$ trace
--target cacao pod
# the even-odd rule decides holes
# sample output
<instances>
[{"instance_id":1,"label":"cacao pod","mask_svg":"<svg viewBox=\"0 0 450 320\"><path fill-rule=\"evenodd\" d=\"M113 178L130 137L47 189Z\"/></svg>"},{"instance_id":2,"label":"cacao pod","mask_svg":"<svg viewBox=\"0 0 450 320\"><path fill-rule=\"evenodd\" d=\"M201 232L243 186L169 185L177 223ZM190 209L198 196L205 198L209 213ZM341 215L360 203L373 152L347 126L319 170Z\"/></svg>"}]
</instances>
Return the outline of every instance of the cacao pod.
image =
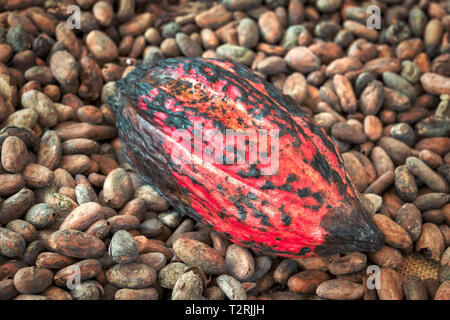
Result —
<instances>
[{"instance_id":1,"label":"cacao pod","mask_svg":"<svg viewBox=\"0 0 450 320\"><path fill-rule=\"evenodd\" d=\"M357 191L345 169L342 158L332 140L299 107L293 99L281 93L272 85L246 67L217 59L187 58L173 58L159 61L152 65L139 65L124 78L116 82L116 92L108 99L115 111L122 147L130 163L146 182L154 187L178 211L203 222L220 232L233 242L253 249L286 257L310 256L359 251L375 251L383 247L384 237L361 202ZM249 158L255 154L260 157L256 160Z\"/></svg>"}]
</instances>

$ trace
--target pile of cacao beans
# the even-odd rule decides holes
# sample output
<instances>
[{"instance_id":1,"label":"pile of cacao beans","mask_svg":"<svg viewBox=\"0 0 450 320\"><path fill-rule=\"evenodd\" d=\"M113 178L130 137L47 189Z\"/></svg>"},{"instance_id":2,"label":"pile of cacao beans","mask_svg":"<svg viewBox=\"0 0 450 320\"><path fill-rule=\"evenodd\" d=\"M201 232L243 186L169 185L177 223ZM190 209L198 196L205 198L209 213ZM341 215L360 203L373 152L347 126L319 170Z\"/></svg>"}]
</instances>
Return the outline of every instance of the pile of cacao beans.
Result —
<instances>
[{"instance_id":1,"label":"pile of cacao beans","mask_svg":"<svg viewBox=\"0 0 450 320\"><path fill-rule=\"evenodd\" d=\"M235 299L264 300L349 299L384 300L450 300L450 210L448 185L450 178L450 2L425 0L224 0L220 1L84 0L4 0L0 8L0 299L33 300L126 300ZM346 168L386 240L385 247L374 253L356 252L325 257L287 259L261 253L231 243L208 226L181 215L135 173L125 159L115 126L115 115L106 99L115 91L115 83L139 65L177 56L219 58L246 65L288 95L330 135L342 153ZM436 276L427 278L401 271L406 257L412 254L420 255L435 266ZM378 272L379 286L370 286L368 267Z\"/></svg>"}]
</instances>

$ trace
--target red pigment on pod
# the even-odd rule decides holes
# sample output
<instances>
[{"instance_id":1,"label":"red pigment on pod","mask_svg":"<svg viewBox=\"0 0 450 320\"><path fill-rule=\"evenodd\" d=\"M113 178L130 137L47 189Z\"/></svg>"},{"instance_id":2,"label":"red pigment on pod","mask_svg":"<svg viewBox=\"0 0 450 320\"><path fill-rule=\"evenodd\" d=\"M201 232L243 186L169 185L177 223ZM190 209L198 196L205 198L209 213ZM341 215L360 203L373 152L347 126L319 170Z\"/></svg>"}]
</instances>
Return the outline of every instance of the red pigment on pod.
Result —
<instances>
[{"instance_id":1,"label":"red pigment on pod","mask_svg":"<svg viewBox=\"0 0 450 320\"><path fill-rule=\"evenodd\" d=\"M356 251L376 251L382 247L384 238L361 202L359 196L344 167L342 158L334 144L322 128L318 127L309 116L304 113L293 99L281 93L272 85L246 67L215 59L196 59L178 58L159 61L153 65L140 65L125 78L117 82L117 93L109 99L116 113L119 136L128 160L145 181L153 186L179 212L206 223L233 242L253 249L286 257L319 256ZM265 174L270 165L263 161L240 163L219 162L204 152L210 146L207 141L195 139L214 130L222 134L222 153L237 156L238 151L247 154L251 144L259 155L263 154L261 138L245 136L244 150L236 150L240 145L225 149L227 129L236 132L277 132L279 137L267 137L267 145L278 143L278 170L271 174ZM179 135L179 131L191 137L189 144ZM270 148L266 156L272 156Z\"/></svg>"}]
</instances>

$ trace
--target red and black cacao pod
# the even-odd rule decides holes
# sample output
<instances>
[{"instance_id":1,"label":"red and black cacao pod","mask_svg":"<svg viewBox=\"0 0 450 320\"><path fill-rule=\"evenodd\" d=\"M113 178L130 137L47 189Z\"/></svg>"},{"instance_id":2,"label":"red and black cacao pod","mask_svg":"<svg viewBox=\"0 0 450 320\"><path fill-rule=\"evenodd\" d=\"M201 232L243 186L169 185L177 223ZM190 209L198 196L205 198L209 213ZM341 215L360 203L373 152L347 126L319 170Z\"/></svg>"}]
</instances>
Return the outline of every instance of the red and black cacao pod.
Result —
<instances>
[{"instance_id":1,"label":"red and black cacao pod","mask_svg":"<svg viewBox=\"0 0 450 320\"><path fill-rule=\"evenodd\" d=\"M182 213L208 224L236 244L286 257L325 255L355 251L376 251L382 246L385 239L362 204L357 191L349 178L338 150L330 138L298 106L291 98L281 93L272 85L246 67L215 59L194 59L180 58L163 60L151 65L140 65L126 77L116 83L117 91L109 100L115 111L122 146L131 164L147 183L151 184L173 206ZM207 153L201 154L195 152L195 138L209 130L216 130L225 137L228 128L238 132L278 130L278 171L273 174L264 174L263 162L232 163L207 161ZM181 130L192 135L193 143L182 144L185 140L173 136ZM238 156L240 145L232 147L224 141L225 154ZM176 160L173 156L175 149L191 158L191 163ZM201 148L205 149L209 142L200 140ZM272 146L275 140L269 140L268 145ZM252 138L247 137L245 147ZM202 126L194 128L200 122Z\"/></svg>"}]
</instances>

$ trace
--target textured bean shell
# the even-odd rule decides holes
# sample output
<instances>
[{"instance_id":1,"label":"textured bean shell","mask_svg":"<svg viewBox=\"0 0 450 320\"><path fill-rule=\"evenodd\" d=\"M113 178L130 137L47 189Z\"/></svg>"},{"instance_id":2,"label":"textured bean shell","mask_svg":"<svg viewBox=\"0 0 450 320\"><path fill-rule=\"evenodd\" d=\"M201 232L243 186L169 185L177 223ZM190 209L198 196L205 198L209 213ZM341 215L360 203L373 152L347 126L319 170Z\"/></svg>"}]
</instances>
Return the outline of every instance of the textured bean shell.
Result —
<instances>
[{"instance_id":1,"label":"textured bean shell","mask_svg":"<svg viewBox=\"0 0 450 320\"><path fill-rule=\"evenodd\" d=\"M99 239L80 231L67 229L53 232L47 241L50 248L57 252L71 257L84 259L99 258L106 252L105 244Z\"/></svg>"},{"instance_id":2,"label":"textured bean shell","mask_svg":"<svg viewBox=\"0 0 450 320\"><path fill-rule=\"evenodd\" d=\"M18 291L16 289L14 285L13 279L2 279L4 280L0 280L0 300L7 300L11 299L17 295L18 295Z\"/></svg>"},{"instance_id":3,"label":"textured bean shell","mask_svg":"<svg viewBox=\"0 0 450 320\"><path fill-rule=\"evenodd\" d=\"M227 248L226 257L226 261L228 270L235 279L241 280L245 280L251 277L255 270L255 262L253 257L248 249L234 244L232 244Z\"/></svg>"},{"instance_id":4,"label":"textured bean shell","mask_svg":"<svg viewBox=\"0 0 450 320\"><path fill-rule=\"evenodd\" d=\"M23 188L18 192L8 198L0 204L0 223L5 224L13 220L21 217L35 201L35 197L34 192L26 188Z\"/></svg>"},{"instance_id":5,"label":"textured bean shell","mask_svg":"<svg viewBox=\"0 0 450 320\"><path fill-rule=\"evenodd\" d=\"M26 163L28 159L27 155L27 151L25 143L19 138L15 136L10 136L5 139L2 145L1 154L1 161L3 168L10 172L16 173L20 172Z\"/></svg>"},{"instance_id":6,"label":"textured bean shell","mask_svg":"<svg viewBox=\"0 0 450 320\"><path fill-rule=\"evenodd\" d=\"M344 280L338 279L332 279L334 280L329 280L319 285L316 292L321 297L337 300L352 300L359 299L363 297L364 293L363 285Z\"/></svg>"},{"instance_id":7,"label":"textured bean shell","mask_svg":"<svg viewBox=\"0 0 450 320\"><path fill-rule=\"evenodd\" d=\"M158 298L158 292L153 288L145 288L143 289L122 289L118 290L115 294L115 300L157 300Z\"/></svg>"},{"instance_id":8,"label":"textured bean shell","mask_svg":"<svg viewBox=\"0 0 450 320\"><path fill-rule=\"evenodd\" d=\"M309 294L314 293L319 285L324 282L330 279L329 275L323 271L317 270L306 270L296 274L289 278L287 284L290 290L297 293Z\"/></svg>"},{"instance_id":9,"label":"textured bean shell","mask_svg":"<svg viewBox=\"0 0 450 320\"><path fill-rule=\"evenodd\" d=\"M62 152L61 141L59 137L55 131L50 130L45 132L41 139L40 149L38 155L38 163L52 170L56 169L61 157Z\"/></svg>"},{"instance_id":10,"label":"textured bean shell","mask_svg":"<svg viewBox=\"0 0 450 320\"><path fill-rule=\"evenodd\" d=\"M41 252L37 257L35 262L36 266L45 268L50 269L57 269L64 268L74 263L75 259L71 258L55 252Z\"/></svg>"},{"instance_id":11,"label":"textured bean shell","mask_svg":"<svg viewBox=\"0 0 450 320\"><path fill-rule=\"evenodd\" d=\"M200 275L193 270L189 270L181 275L177 281L172 291L172 300L196 300L200 299L204 288L204 284Z\"/></svg>"},{"instance_id":12,"label":"textured bean shell","mask_svg":"<svg viewBox=\"0 0 450 320\"><path fill-rule=\"evenodd\" d=\"M125 203L132 195L133 190L132 187L132 182L126 171L122 168L118 168L110 172L106 178L103 188L103 196L106 204L116 209L121 208Z\"/></svg>"},{"instance_id":13,"label":"textured bean shell","mask_svg":"<svg viewBox=\"0 0 450 320\"><path fill-rule=\"evenodd\" d=\"M23 178L20 174L1 174L0 177L0 197L3 197L11 195L17 192L25 186L25 182Z\"/></svg>"},{"instance_id":14,"label":"textured bean shell","mask_svg":"<svg viewBox=\"0 0 450 320\"><path fill-rule=\"evenodd\" d=\"M137 243L129 232L123 230L119 230L121 231L116 232L112 238L111 243L109 249L109 253L112 257L115 262L122 264L130 263L136 260L139 253Z\"/></svg>"},{"instance_id":15,"label":"textured bean shell","mask_svg":"<svg viewBox=\"0 0 450 320\"><path fill-rule=\"evenodd\" d=\"M189 267L183 263L179 262L173 262L161 269L158 275L158 281L163 288L165 288L172 289L176 283L178 279Z\"/></svg>"},{"instance_id":16,"label":"textured bean shell","mask_svg":"<svg viewBox=\"0 0 450 320\"><path fill-rule=\"evenodd\" d=\"M230 300L246 300L247 296L240 282L233 278L233 277L224 274L224 275L219 276L217 279L217 283L219 287L225 294Z\"/></svg>"},{"instance_id":17,"label":"textured bean shell","mask_svg":"<svg viewBox=\"0 0 450 320\"><path fill-rule=\"evenodd\" d=\"M106 272L106 276L109 282L120 288L138 289L142 289L151 286L155 281L157 277L156 271L144 264L130 263L131 264L120 265L116 265L110 269Z\"/></svg>"},{"instance_id":18,"label":"textured bean shell","mask_svg":"<svg viewBox=\"0 0 450 320\"><path fill-rule=\"evenodd\" d=\"M21 235L5 228L0 228L0 254L6 257L12 257L19 256L25 249L25 245L26 245L25 241Z\"/></svg>"},{"instance_id":19,"label":"textured bean shell","mask_svg":"<svg viewBox=\"0 0 450 320\"><path fill-rule=\"evenodd\" d=\"M60 286L64 286L67 281L74 275L74 272L79 270L78 276L80 277L80 281L84 281L96 277L102 271L102 267L99 261L95 259L87 259L74 264L64 268L60 270L55 274L54 279L55 283Z\"/></svg>"},{"instance_id":20,"label":"textured bean shell","mask_svg":"<svg viewBox=\"0 0 450 320\"><path fill-rule=\"evenodd\" d=\"M209 246L199 241L193 239L185 238L180 238L174 243L173 248L178 257L184 262L189 265L198 267L206 273L211 274L219 274L224 273L226 269L226 265L225 261L221 255L215 250Z\"/></svg>"},{"instance_id":21,"label":"textured bean shell","mask_svg":"<svg viewBox=\"0 0 450 320\"><path fill-rule=\"evenodd\" d=\"M402 300L404 296L402 285L402 279L399 273L392 269L388 268L381 268L380 279L380 286L377 290L377 293L380 300Z\"/></svg>"},{"instance_id":22,"label":"textured bean shell","mask_svg":"<svg viewBox=\"0 0 450 320\"><path fill-rule=\"evenodd\" d=\"M59 229L61 230L68 229L79 230L83 231L87 229L91 225L95 222L103 218L102 208L100 204L93 202L88 202L82 204L73 210L64 220Z\"/></svg>"},{"instance_id":23,"label":"textured bean shell","mask_svg":"<svg viewBox=\"0 0 450 320\"><path fill-rule=\"evenodd\" d=\"M14 279L14 284L16 288L20 293L25 294L35 294L40 293L50 286L52 282L53 278L53 274L49 269L34 267L26 267L21 269L15 274Z\"/></svg>"},{"instance_id":24,"label":"textured bean shell","mask_svg":"<svg viewBox=\"0 0 450 320\"><path fill-rule=\"evenodd\" d=\"M34 240L36 236L36 228L31 224L23 220L17 219L10 222L6 225L6 228L21 235L25 241L30 242Z\"/></svg>"}]
</instances>

